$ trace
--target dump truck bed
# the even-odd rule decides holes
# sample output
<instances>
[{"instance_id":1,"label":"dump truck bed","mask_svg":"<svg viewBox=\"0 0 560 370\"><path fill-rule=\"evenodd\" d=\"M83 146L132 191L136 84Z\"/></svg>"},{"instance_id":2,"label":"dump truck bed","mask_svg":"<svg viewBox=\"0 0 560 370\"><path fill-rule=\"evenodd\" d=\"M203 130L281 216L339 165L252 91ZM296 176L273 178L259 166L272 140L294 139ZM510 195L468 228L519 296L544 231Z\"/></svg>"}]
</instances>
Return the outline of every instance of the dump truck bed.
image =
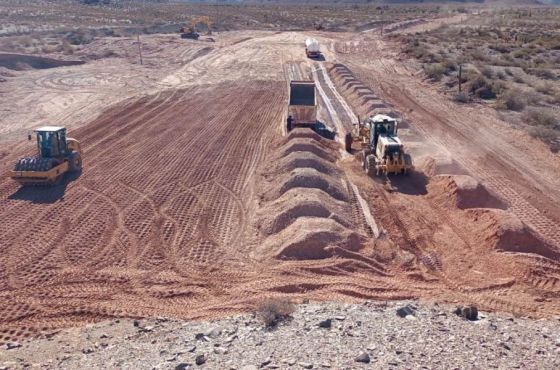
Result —
<instances>
[{"instance_id":1,"label":"dump truck bed","mask_svg":"<svg viewBox=\"0 0 560 370\"><path fill-rule=\"evenodd\" d=\"M293 118L293 127L315 125L317 122L317 114L316 89L314 81L290 81L290 92L288 114Z\"/></svg>"}]
</instances>

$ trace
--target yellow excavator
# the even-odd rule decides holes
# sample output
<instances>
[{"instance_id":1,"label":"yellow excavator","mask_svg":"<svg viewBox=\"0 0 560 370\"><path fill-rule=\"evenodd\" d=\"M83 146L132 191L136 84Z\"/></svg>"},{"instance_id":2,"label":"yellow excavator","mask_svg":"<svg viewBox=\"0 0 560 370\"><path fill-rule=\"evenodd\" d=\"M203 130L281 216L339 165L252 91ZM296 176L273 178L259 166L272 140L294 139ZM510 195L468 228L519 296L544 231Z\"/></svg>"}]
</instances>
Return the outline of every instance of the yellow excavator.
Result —
<instances>
[{"instance_id":1,"label":"yellow excavator","mask_svg":"<svg viewBox=\"0 0 560 370\"><path fill-rule=\"evenodd\" d=\"M182 27L179 31L181 34L181 38L198 40L200 35L197 31L198 28L201 28L201 26L205 26L207 35L212 35L212 20L207 16L200 16L193 19L188 27Z\"/></svg>"},{"instance_id":2,"label":"yellow excavator","mask_svg":"<svg viewBox=\"0 0 560 370\"><path fill-rule=\"evenodd\" d=\"M59 183L66 172L79 172L82 168L82 152L80 143L78 140L66 137L66 130L64 127L50 126L45 126L39 128L34 131L36 135L38 154L34 156L23 157L18 160L13 171L9 172L8 176L17 181L23 185L50 185ZM27 136L31 142L32 136L31 134Z\"/></svg>"}]
</instances>

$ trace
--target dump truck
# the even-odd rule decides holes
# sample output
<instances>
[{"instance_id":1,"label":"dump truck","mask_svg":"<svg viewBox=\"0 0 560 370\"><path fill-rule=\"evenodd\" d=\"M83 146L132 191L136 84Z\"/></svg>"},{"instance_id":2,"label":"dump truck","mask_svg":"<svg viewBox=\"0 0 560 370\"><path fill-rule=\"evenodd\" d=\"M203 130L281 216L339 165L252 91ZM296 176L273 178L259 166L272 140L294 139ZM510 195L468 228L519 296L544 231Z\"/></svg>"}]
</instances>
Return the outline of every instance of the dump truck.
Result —
<instances>
[{"instance_id":1,"label":"dump truck","mask_svg":"<svg viewBox=\"0 0 560 370\"><path fill-rule=\"evenodd\" d=\"M319 43L316 39L312 38L307 38L305 42L306 48L306 53L307 57L312 58L316 58L320 57L321 53L320 50Z\"/></svg>"},{"instance_id":2,"label":"dump truck","mask_svg":"<svg viewBox=\"0 0 560 370\"><path fill-rule=\"evenodd\" d=\"M64 127L50 126L45 126L34 130L36 137L38 154L31 156L19 158L15 165L14 170L9 172L8 176L23 185L50 185L58 183L67 172L74 172L81 171L82 167L82 152L80 142L74 139L66 137L66 130ZM32 140L32 135L30 134L27 139Z\"/></svg>"},{"instance_id":3,"label":"dump truck","mask_svg":"<svg viewBox=\"0 0 560 370\"><path fill-rule=\"evenodd\" d=\"M294 128L299 127L307 127L315 130L317 123L317 112L316 89L315 83L313 80L297 81L295 80L290 82L289 101L287 124L288 131L290 131Z\"/></svg>"},{"instance_id":4,"label":"dump truck","mask_svg":"<svg viewBox=\"0 0 560 370\"><path fill-rule=\"evenodd\" d=\"M368 118L365 122L358 125L355 135L348 133L345 138L345 144L347 152L352 152L352 148L355 142L359 147L359 154L363 168L368 175L406 174L413 169L411 154L406 153L404 146L397 134L398 126L397 120L389 116L381 114L377 114Z\"/></svg>"}]
</instances>

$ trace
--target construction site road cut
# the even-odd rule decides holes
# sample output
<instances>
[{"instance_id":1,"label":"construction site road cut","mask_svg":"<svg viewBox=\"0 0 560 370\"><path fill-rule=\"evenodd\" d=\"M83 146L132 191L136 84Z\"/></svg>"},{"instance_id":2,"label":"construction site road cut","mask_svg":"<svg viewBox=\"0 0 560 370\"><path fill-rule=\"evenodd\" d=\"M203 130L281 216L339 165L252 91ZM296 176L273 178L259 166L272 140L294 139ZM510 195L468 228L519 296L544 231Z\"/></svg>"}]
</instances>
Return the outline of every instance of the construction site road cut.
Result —
<instances>
[{"instance_id":1,"label":"construction site road cut","mask_svg":"<svg viewBox=\"0 0 560 370\"><path fill-rule=\"evenodd\" d=\"M417 77L414 63L399 59L394 46L374 32L360 33L234 31L214 34L214 43L180 39L178 35L143 35L144 57L143 66L124 56L89 61L85 64L19 71L2 84L0 131L3 137L0 152L0 173L10 171L18 158L37 150L25 139L29 129L46 124L63 125L82 145L83 171L52 187L22 187L9 178L0 177L0 344L110 318L167 316L184 319L209 319L251 310L266 298L355 301L413 299L474 304L482 310L501 311L532 317L560 315L560 162L558 156L523 132L513 130L487 108L462 106L442 98L434 88ZM376 112L390 113L401 121L399 135L414 157L415 172L386 179L367 177L356 157L343 152L342 140L361 118ZM319 92L318 119L336 135L334 141L302 128L285 132L290 79L314 79ZM131 38L98 38L88 47L108 50L126 47ZM313 61L305 56L305 38L318 39L325 61ZM485 130L472 130L472 121Z\"/></svg>"}]
</instances>

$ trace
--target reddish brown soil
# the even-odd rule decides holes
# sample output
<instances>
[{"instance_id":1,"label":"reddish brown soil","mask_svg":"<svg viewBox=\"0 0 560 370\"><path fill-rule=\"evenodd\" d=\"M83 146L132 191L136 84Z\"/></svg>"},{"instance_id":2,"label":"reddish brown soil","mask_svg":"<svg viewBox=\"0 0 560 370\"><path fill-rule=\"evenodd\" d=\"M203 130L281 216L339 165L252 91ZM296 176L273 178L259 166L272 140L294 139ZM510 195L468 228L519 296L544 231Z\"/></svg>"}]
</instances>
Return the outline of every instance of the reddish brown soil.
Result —
<instances>
[{"instance_id":1,"label":"reddish brown soil","mask_svg":"<svg viewBox=\"0 0 560 370\"><path fill-rule=\"evenodd\" d=\"M482 310L506 311L538 318L560 313L560 195L560 159L525 134L509 128L484 107L457 106L415 77L415 66L400 60L395 47L372 33L356 35L314 34L325 46L326 59L341 64L329 69L305 59L302 46L305 33L263 33L239 43L233 38L169 74L163 73L153 93L143 92L100 111L83 105L77 113L87 123L69 132L84 144L84 172L54 188L21 188L10 179L0 178L0 342L16 340L56 329L114 317L172 316L179 318L212 318L251 309L264 298L274 297L347 300L416 298L477 304ZM339 139L354 122L348 107L361 116L384 110L403 118L399 134L413 155L418 170L406 178L373 179L366 176L355 158L341 152L339 144L302 129L282 138L287 103L286 78L314 75L321 89L319 118L329 127L338 130ZM0 172L10 170L16 158L33 150L29 143L10 144L0 151ZM48 87L37 87L30 100L42 95ZM24 97L26 89L13 96Z\"/></svg>"}]
</instances>

